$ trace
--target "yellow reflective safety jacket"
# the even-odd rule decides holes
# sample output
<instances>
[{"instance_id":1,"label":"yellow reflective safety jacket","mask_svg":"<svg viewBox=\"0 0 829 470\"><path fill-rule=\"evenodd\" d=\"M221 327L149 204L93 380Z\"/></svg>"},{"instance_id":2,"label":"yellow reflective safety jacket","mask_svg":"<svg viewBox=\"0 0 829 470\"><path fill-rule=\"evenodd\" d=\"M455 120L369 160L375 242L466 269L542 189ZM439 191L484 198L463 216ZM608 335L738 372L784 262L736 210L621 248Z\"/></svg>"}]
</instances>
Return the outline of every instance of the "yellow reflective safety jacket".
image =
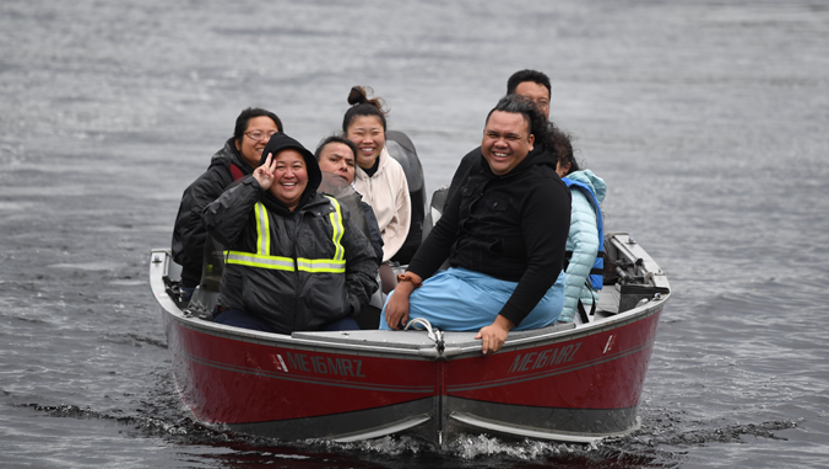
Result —
<instances>
[{"instance_id":1,"label":"yellow reflective safety jacket","mask_svg":"<svg viewBox=\"0 0 829 470\"><path fill-rule=\"evenodd\" d=\"M305 204L292 212L268 200L253 177L249 175L238 185L228 190L205 210L202 220L210 234L226 247L225 262L218 302L223 308L244 310L265 320L279 333L316 330L323 325L358 313L377 288L376 277L378 262L370 242L352 221L349 212L332 197L316 194Z\"/></svg>"}]
</instances>

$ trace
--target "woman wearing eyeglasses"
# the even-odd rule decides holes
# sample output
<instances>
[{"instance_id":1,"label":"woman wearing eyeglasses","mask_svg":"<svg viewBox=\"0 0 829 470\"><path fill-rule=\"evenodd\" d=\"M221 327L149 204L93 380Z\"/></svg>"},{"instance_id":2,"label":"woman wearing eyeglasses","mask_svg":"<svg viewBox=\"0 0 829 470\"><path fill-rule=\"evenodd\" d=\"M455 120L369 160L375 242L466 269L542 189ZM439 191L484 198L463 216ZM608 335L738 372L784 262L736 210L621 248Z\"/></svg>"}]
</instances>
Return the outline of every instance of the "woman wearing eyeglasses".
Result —
<instances>
[{"instance_id":1,"label":"woman wearing eyeglasses","mask_svg":"<svg viewBox=\"0 0 829 470\"><path fill-rule=\"evenodd\" d=\"M201 223L201 214L204 208L220 196L228 186L236 180L251 174L259 164L263 150L273 134L284 131L282 123L276 114L260 108L247 108L237 117L233 136L226 141L224 147L215 153L207 170L185 189L175 223L172 241L172 251L174 260L182 266L181 282L188 296L200 282L202 270L206 232Z\"/></svg>"}]
</instances>

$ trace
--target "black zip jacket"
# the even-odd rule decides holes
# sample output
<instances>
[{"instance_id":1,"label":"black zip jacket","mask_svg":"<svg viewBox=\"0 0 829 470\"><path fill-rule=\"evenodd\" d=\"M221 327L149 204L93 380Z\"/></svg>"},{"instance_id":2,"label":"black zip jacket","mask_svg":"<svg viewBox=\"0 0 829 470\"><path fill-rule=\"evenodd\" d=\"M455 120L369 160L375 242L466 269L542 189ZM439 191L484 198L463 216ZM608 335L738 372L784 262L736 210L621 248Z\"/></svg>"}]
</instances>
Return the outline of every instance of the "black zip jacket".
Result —
<instances>
[{"instance_id":1,"label":"black zip jacket","mask_svg":"<svg viewBox=\"0 0 829 470\"><path fill-rule=\"evenodd\" d=\"M225 262L218 301L223 308L243 310L264 320L278 333L289 334L293 331L317 330L324 325L357 314L377 288L376 276L379 262L369 241L352 220L346 206L340 205L343 227L334 228L336 206L329 198L316 192L321 180L321 173L314 157L297 142L283 134L276 134L262 153L276 153L285 148L297 148L305 159L309 181L297 207L292 212L268 191L264 191L253 176L247 176L206 207L203 213L203 222L209 233L228 250L228 256L235 252L256 253L267 246L269 256L283 259L292 264L290 269L270 269L253 265ZM329 260L337 257L340 252L345 260L345 272L301 269L302 260ZM260 230L254 208L259 202L267 211L268 231Z\"/></svg>"},{"instance_id":2,"label":"black zip jacket","mask_svg":"<svg viewBox=\"0 0 829 470\"><path fill-rule=\"evenodd\" d=\"M234 180L230 165L235 165L243 175L251 175L254 169L239 155L232 138L225 143L224 147L215 153L207 170L188 186L183 193L174 227L171 247L174 260L182 266L181 280L185 287L194 287L199 284L202 273L205 241L207 232L201 221L201 215L204 208L218 198Z\"/></svg>"},{"instance_id":3,"label":"black zip jacket","mask_svg":"<svg viewBox=\"0 0 829 470\"><path fill-rule=\"evenodd\" d=\"M533 151L510 173L500 176L492 173L479 148L472 152L477 153L447 202L445 212L419 249L408 268L425 279L433 274L448 257L450 265L480 272L499 279L519 283L514 293L499 313L517 325L526 317L555 282L563 266L566 241L570 223L570 192L555 172L556 157L539 146Z\"/></svg>"}]
</instances>

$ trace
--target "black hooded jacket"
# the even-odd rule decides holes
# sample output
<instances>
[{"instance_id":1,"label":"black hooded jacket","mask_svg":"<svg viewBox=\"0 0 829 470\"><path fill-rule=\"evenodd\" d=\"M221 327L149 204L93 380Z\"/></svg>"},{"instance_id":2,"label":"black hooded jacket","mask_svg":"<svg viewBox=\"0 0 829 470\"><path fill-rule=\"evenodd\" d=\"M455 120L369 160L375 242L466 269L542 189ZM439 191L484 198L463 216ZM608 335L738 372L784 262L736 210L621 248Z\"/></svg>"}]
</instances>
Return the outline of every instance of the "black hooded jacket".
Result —
<instances>
[{"instance_id":1,"label":"black hooded jacket","mask_svg":"<svg viewBox=\"0 0 829 470\"><path fill-rule=\"evenodd\" d=\"M206 232L201 222L201 214L206 206L218 198L235 179L236 175L242 176L251 174L254 170L241 156L235 147L234 141L231 137L221 149L214 154L208 169L187 187L183 193L174 227L171 247L174 260L182 266L181 280L185 287L195 287L201 280Z\"/></svg>"},{"instance_id":2,"label":"black hooded jacket","mask_svg":"<svg viewBox=\"0 0 829 470\"><path fill-rule=\"evenodd\" d=\"M517 325L537 304L556 280L563 266L566 240L569 232L571 194L555 172L556 157L538 145L518 166L505 175L499 176L493 174L480 149L475 149L475 153L463 175L457 178L456 190L452 192L443 214L410 263L408 269L425 279L433 274L448 257L450 266L464 268L518 284L513 294L499 313Z\"/></svg>"},{"instance_id":3,"label":"black hooded jacket","mask_svg":"<svg viewBox=\"0 0 829 470\"><path fill-rule=\"evenodd\" d=\"M218 302L223 308L243 310L264 320L278 333L288 334L293 331L316 330L326 324L358 313L377 288L376 277L378 264L372 245L351 219L349 212L334 199L317 193L322 176L314 156L295 140L284 134L274 134L263 152L263 163L269 153L276 155L282 150L290 148L300 151L306 164L308 183L297 206L292 211L268 191L264 191L252 174L230 188L203 211L202 221L208 232L227 249ZM338 261L345 267L338 271L330 266Z\"/></svg>"}]
</instances>

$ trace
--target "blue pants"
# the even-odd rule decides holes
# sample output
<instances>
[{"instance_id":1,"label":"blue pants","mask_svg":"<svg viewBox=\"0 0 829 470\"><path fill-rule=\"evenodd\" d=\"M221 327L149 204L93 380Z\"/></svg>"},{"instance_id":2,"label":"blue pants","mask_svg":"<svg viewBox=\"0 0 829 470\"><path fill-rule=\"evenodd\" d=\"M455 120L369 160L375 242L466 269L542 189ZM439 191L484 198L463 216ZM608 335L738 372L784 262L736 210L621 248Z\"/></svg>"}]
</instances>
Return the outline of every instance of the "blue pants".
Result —
<instances>
[{"instance_id":1,"label":"blue pants","mask_svg":"<svg viewBox=\"0 0 829 470\"><path fill-rule=\"evenodd\" d=\"M221 324L254 330L274 333L275 332L269 324L258 317L241 310L225 310L214 317L213 321ZM360 329L356 322L353 318L349 317L322 326L319 331L335 331L356 330Z\"/></svg>"},{"instance_id":2,"label":"blue pants","mask_svg":"<svg viewBox=\"0 0 829 470\"><path fill-rule=\"evenodd\" d=\"M493 322L514 291L518 283L500 280L487 275L462 268L449 268L424 281L421 287L414 290L410 297L409 320L420 317L427 319L433 326L445 331L477 331ZM513 330L537 329L554 324L563 309L564 297L564 271L562 271L554 284L531 312ZM381 318L380 329L390 329L386 322L384 312ZM389 298L395 293L391 292Z\"/></svg>"}]
</instances>

